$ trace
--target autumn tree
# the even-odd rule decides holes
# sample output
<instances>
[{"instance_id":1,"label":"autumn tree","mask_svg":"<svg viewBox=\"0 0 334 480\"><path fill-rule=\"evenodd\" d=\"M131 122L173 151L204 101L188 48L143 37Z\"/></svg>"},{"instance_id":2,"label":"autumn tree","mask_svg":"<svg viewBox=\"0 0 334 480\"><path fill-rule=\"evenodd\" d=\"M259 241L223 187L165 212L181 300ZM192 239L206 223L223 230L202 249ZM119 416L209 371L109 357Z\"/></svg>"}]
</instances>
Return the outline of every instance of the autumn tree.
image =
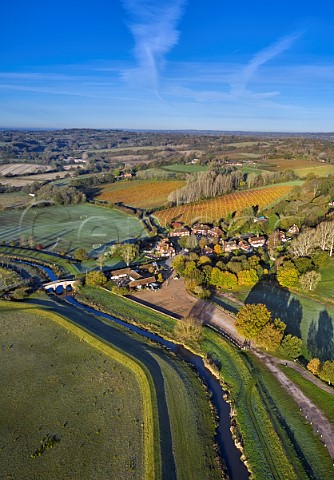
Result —
<instances>
[{"instance_id":1,"label":"autumn tree","mask_svg":"<svg viewBox=\"0 0 334 480\"><path fill-rule=\"evenodd\" d=\"M128 244L119 244L115 245L112 249L112 254L119 257L125 262L128 267L132 261L136 258L139 252L139 246L134 244L130 244L126 243Z\"/></svg>"},{"instance_id":2,"label":"autumn tree","mask_svg":"<svg viewBox=\"0 0 334 480\"><path fill-rule=\"evenodd\" d=\"M89 286L100 286L104 285L107 281L107 279L105 275L104 275L102 271L95 271L95 270L87 273L86 278L86 285Z\"/></svg>"},{"instance_id":3,"label":"autumn tree","mask_svg":"<svg viewBox=\"0 0 334 480\"><path fill-rule=\"evenodd\" d=\"M198 343L201 338L202 334L202 324L199 320L192 317L187 317L177 321L174 328L174 335L177 340L183 342Z\"/></svg>"},{"instance_id":4,"label":"autumn tree","mask_svg":"<svg viewBox=\"0 0 334 480\"><path fill-rule=\"evenodd\" d=\"M299 338L290 334L283 338L280 348L284 355L293 359L298 357L301 355L302 347L302 340Z\"/></svg>"},{"instance_id":5,"label":"autumn tree","mask_svg":"<svg viewBox=\"0 0 334 480\"><path fill-rule=\"evenodd\" d=\"M285 262L282 266L278 268L277 273L277 280L280 285L287 288L297 285L299 279L298 272L298 271L292 263L293 262Z\"/></svg>"},{"instance_id":6,"label":"autumn tree","mask_svg":"<svg viewBox=\"0 0 334 480\"><path fill-rule=\"evenodd\" d=\"M329 360L325 362L324 363L321 368L319 374L320 378L325 381L330 385L334 385L334 361L329 361Z\"/></svg>"},{"instance_id":7,"label":"autumn tree","mask_svg":"<svg viewBox=\"0 0 334 480\"><path fill-rule=\"evenodd\" d=\"M98 256L96 260L96 262L101 271L103 270L103 267L106 261L106 257L104 253L102 251Z\"/></svg>"},{"instance_id":8,"label":"autumn tree","mask_svg":"<svg viewBox=\"0 0 334 480\"><path fill-rule=\"evenodd\" d=\"M319 359L317 358L313 358L308 362L307 367L307 368L313 375L317 375L319 372L321 365L321 363Z\"/></svg>"},{"instance_id":9,"label":"autumn tree","mask_svg":"<svg viewBox=\"0 0 334 480\"><path fill-rule=\"evenodd\" d=\"M237 331L247 339L255 339L259 334L266 324L270 323L271 317L271 313L264 304L247 304L240 309L237 315L235 324Z\"/></svg>"},{"instance_id":10,"label":"autumn tree","mask_svg":"<svg viewBox=\"0 0 334 480\"><path fill-rule=\"evenodd\" d=\"M75 259L80 261L84 261L89 259L89 255L87 250L81 247L77 249L76 248L74 255L75 255Z\"/></svg>"},{"instance_id":11,"label":"autumn tree","mask_svg":"<svg viewBox=\"0 0 334 480\"><path fill-rule=\"evenodd\" d=\"M250 269L248 270L242 270L237 273L238 281L238 285L252 286L256 284L258 282L259 278L257 273L255 269Z\"/></svg>"},{"instance_id":12,"label":"autumn tree","mask_svg":"<svg viewBox=\"0 0 334 480\"><path fill-rule=\"evenodd\" d=\"M321 279L321 275L320 273L313 270L307 272L300 277L300 283L303 289L306 290L311 291L315 290L318 284Z\"/></svg>"},{"instance_id":13,"label":"autumn tree","mask_svg":"<svg viewBox=\"0 0 334 480\"><path fill-rule=\"evenodd\" d=\"M280 320L281 319L277 319L272 323L267 323L260 332L256 339L256 344L262 348L266 350L272 351L276 351L279 347L281 343L284 333L286 327L285 323Z\"/></svg>"},{"instance_id":14,"label":"autumn tree","mask_svg":"<svg viewBox=\"0 0 334 480\"><path fill-rule=\"evenodd\" d=\"M311 255L315 250L317 244L316 242L315 229L308 229L303 232L291 242L290 249L291 254L296 257L306 257Z\"/></svg>"}]
</instances>

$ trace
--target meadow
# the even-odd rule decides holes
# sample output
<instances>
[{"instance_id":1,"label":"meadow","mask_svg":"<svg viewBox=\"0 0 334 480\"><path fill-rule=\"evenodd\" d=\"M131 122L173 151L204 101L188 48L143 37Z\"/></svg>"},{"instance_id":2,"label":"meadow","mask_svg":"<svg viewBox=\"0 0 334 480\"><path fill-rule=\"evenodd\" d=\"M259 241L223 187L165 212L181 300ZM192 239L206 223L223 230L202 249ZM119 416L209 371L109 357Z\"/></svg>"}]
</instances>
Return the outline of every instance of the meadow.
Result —
<instances>
[{"instance_id":1,"label":"meadow","mask_svg":"<svg viewBox=\"0 0 334 480\"><path fill-rule=\"evenodd\" d=\"M297 405L281 387L271 373L249 353L237 349L209 328L204 328L200 344L195 349L205 357L213 359L214 364L228 390L237 417L232 421L234 430L238 439L241 434L246 458L255 478L278 480L318 478L330 480L332 472L332 462L320 439L313 434L312 427L306 423ZM123 297L120 301L120 317L130 322L134 322L159 332L170 338L175 320L138 304L136 309L135 303ZM117 307L117 297L97 288L86 288L80 294L80 299L99 306L103 310L113 313ZM184 478L209 478L198 475L194 477L181 477ZM178 384L173 380L173 390ZM177 410L182 408L178 402ZM175 421L171 419L171 425Z\"/></svg>"},{"instance_id":2,"label":"meadow","mask_svg":"<svg viewBox=\"0 0 334 480\"><path fill-rule=\"evenodd\" d=\"M102 187L102 192L98 195L97 199L106 201L109 203L114 203L121 202L127 205L139 208L147 209L160 207L166 204L169 193L183 186L186 182L177 180L165 181L152 181L137 180L125 182L126 181L107 184Z\"/></svg>"},{"instance_id":3,"label":"meadow","mask_svg":"<svg viewBox=\"0 0 334 480\"><path fill-rule=\"evenodd\" d=\"M208 170L208 167L204 165L192 164L171 164L173 165L169 165L162 167L166 170L175 172L180 173L196 173L206 171Z\"/></svg>"},{"instance_id":4,"label":"meadow","mask_svg":"<svg viewBox=\"0 0 334 480\"><path fill-rule=\"evenodd\" d=\"M45 249L59 251L71 252L79 247L83 247L90 251L102 244L112 243L145 236L145 231L139 220L122 212L115 210L87 204L80 205L54 206L39 208L28 208L24 210L7 211L0 213L1 234L0 241L8 243L22 239L26 241L33 236L35 244L41 244Z\"/></svg>"},{"instance_id":5,"label":"meadow","mask_svg":"<svg viewBox=\"0 0 334 480\"><path fill-rule=\"evenodd\" d=\"M122 327L118 326L106 319L102 319L82 310L78 310L66 304L60 305L50 300L47 307L71 320L71 326L67 327L71 332L73 328L79 331L78 336L87 342L87 336L94 337L92 341L88 340L94 347L96 342L101 345L100 337L104 337L103 343L107 348L109 344L124 357L125 367L129 361L136 363L140 368L136 375L140 380L142 390L145 382L140 372L144 372L149 384L150 395L146 392L142 399L143 407L149 406L151 411L146 411L146 420L144 424L144 443L146 438L145 472L156 470L154 475L148 473L144 478L148 480L164 478L175 478L174 470L178 478L205 478L209 480L218 480L221 476L219 462L217 461L214 445L215 426L206 389L200 381L194 371L187 364L157 345L133 333L129 333ZM127 301L102 289L88 288L91 296L96 292L100 295L94 301L101 304L101 297L108 303L108 313L113 313L120 299L120 318L129 314L126 305ZM141 307L136 314L135 302L129 302L132 318L141 317L141 312L148 314L148 322L152 321L155 313ZM41 296L33 302L45 305L45 297ZM127 443L123 447L131 450L131 445ZM169 317L157 314L158 319ZM84 289L83 298L88 290ZM147 451L152 451L148 457ZM109 478L124 478L118 476ZM179 404L182 396L182 405Z\"/></svg>"},{"instance_id":6,"label":"meadow","mask_svg":"<svg viewBox=\"0 0 334 480\"><path fill-rule=\"evenodd\" d=\"M54 480L59 478L144 479L142 424L143 414L141 386L135 374L125 365L93 348L53 321L48 312L25 305L0 302L0 320L2 336L1 385L0 407L2 414L0 459L2 478L47 478Z\"/></svg>"},{"instance_id":7,"label":"meadow","mask_svg":"<svg viewBox=\"0 0 334 480\"><path fill-rule=\"evenodd\" d=\"M278 284L266 281L267 282L260 282L252 288L247 290L246 289L235 292L235 296L246 303L264 303L272 313L274 318L280 318L287 324L287 332L302 338L303 342L303 355L308 359L318 356L321 360L334 359L334 307L297 293L293 293L286 289L281 288Z\"/></svg>"},{"instance_id":8,"label":"meadow","mask_svg":"<svg viewBox=\"0 0 334 480\"><path fill-rule=\"evenodd\" d=\"M274 186L251 190L236 192L220 197L218 197L204 201L174 207L160 211L155 214L161 224L165 226L169 224L173 221L180 221L190 225L196 221L211 222L221 219L234 212L240 212L244 209L252 205L257 205L262 208L271 204L277 201L289 193L293 186L285 185L278 186Z\"/></svg>"},{"instance_id":9,"label":"meadow","mask_svg":"<svg viewBox=\"0 0 334 480\"><path fill-rule=\"evenodd\" d=\"M42 171L42 172L50 170L53 167L49 167L46 165L40 164L18 163L12 163L8 164L0 164L0 176L9 174L12 175L24 175L39 172L37 171Z\"/></svg>"}]
</instances>

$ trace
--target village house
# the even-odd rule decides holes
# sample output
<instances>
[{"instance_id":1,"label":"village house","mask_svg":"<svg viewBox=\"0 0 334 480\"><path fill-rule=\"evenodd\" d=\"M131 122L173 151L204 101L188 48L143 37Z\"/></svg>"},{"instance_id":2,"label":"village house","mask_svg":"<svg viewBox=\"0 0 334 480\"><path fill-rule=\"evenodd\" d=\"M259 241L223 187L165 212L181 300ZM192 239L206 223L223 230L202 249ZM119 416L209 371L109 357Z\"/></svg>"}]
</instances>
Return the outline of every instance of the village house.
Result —
<instances>
[{"instance_id":1,"label":"village house","mask_svg":"<svg viewBox=\"0 0 334 480\"><path fill-rule=\"evenodd\" d=\"M300 231L299 228L296 224L294 224L289 228L288 233L291 235L298 235Z\"/></svg>"},{"instance_id":2,"label":"village house","mask_svg":"<svg viewBox=\"0 0 334 480\"><path fill-rule=\"evenodd\" d=\"M280 242L286 242L287 240L285 233L286 232L280 231L278 233L278 237Z\"/></svg>"},{"instance_id":3,"label":"village house","mask_svg":"<svg viewBox=\"0 0 334 480\"><path fill-rule=\"evenodd\" d=\"M249 244L247 240L240 240L238 244L239 249L246 253L249 253L252 249L251 245Z\"/></svg>"},{"instance_id":4,"label":"village house","mask_svg":"<svg viewBox=\"0 0 334 480\"><path fill-rule=\"evenodd\" d=\"M224 234L222 230L218 227L213 227L208 230L208 234L210 237L219 238L223 236Z\"/></svg>"},{"instance_id":5,"label":"village house","mask_svg":"<svg viewBox=\"0 0 334 480\"><path fill-rule=\"evenodd\" d=\"M231 252L239 249L239 247L236 241L232 240L226 242L222 242L223 247L224 251L224 252L229 253Z\"/></svg>"},{"instance_id":6,"label":"village house","mask_svg":"<svg viewBox=\"0 0 334 480\"><path fill-rule=\"evenodd\" d=\"M174 257L176 253L175 249L171 242L167 239L165 238L160 241L157 244L155 249L158 254L163 257Z\"/></svg>"},{"instance_id":7,"label":"village house","mask_svg":"<svg viewBox=\"0 0 334 480\"><path fill-rule=\"evenodd\" d=\"M210 228L208 225L204 224L197 224L192 227L192 233L196 235L207 236L209 235Z\"/></svg>"},{"instance_id":8,"label":"village house","mask_svg":"<svg viewBox=\"0 0 334 480\"><path fill-rule=\"evenodd\" d=\"M213 248L209 247L210 246L205 246L201 251L201 253L202 255L211 256L215 253L214 252Z\"/></svg>"},{"instance_id":9,"label":"village house","mask_svg":"<svg viewBox=\"0 0 334 480\"><path fill-rule=\"evenodd\" d=\"M266 243L266 238L263 236L258 236L254 237L250 237L248 240L249 244L254 248L256 248L264 246Z\"/></svg>"},{"instance_id":10,"label":"village house","mask_svg":"<svg viewBox=\"0 0 334 480\"><path fill-rule=\"evenodd\" d=\"M172 230L169 235L171 237L183 237L188 236L190 235L190 231L187 227L181 226L182 227L177 227Z\"/></svg>"}]
</instances>

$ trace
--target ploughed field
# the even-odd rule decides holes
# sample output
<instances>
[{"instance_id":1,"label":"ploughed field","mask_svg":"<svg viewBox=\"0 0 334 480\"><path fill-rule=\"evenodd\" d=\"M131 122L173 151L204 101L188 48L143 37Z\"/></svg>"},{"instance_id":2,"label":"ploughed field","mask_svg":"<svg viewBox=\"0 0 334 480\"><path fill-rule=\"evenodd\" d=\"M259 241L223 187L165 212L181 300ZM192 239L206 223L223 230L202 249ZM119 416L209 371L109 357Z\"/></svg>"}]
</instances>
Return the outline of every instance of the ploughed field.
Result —
<instances>
[{"instance_id":1,"label":"ploughed field","mask_svg":"<svg viewBox=\"0 0 334 480\"><path fill-rule=\"evenodd\" d=\"M236 192L223 196L214 198L204 201L177 206L160 211L155 214L161 224L165 226L174 221L180 221L189 225L196 221L212 222L226 216L230 213L236 212L240 212L246 208L253 205L257 205L262 208L275 202L289 193L292 187L288 185L280 185L251 190Z\"/></svg>"},{"instance_id":2,"label":"ploughed field","mask_svg":"<svg viewBox=\"0 0 334 480\"><path fill-rule=\"evenodd\" d=\"M168 181L148 181L136 180L134 181L125 181L104 185L102 189L102 193L96 198L109 202L107 203L116 203L121 202L126 205L145 209L152 208L156 208L166 204L168 195L173 191L178 189L184 186L185 182L176 180Z\"/></svg>"}]
</instances>

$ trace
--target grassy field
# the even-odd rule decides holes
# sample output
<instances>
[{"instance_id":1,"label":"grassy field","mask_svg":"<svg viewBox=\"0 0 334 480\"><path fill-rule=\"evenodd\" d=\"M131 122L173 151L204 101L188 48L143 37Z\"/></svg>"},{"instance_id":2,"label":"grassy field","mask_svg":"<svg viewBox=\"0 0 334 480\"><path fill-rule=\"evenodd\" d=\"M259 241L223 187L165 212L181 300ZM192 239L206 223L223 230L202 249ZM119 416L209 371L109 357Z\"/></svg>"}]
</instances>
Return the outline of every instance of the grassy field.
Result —
<instances>
[{"instance_id":1,"label":"grassy field","mask_svg":"<svg viewBox=\"0 0 334 480\"><path fill-rule=\"evenodd\" d=\"M86 344L49 319L48 313L17 304L0 303L0 318L2 338L1 385L0 407L2 414L0 459L2 478L47 478L54 479L91 478L108 479L113 478L142 479L144 469L142 431L143 412L140 387L136 377L130 369ZM48 434L59 442L51 449L45 449L41 456L31 458Z\"/></svg>"},{"instance_id":2,"label":"grassy field","mask_svg":"<svg viewBox=\"0 0 334 480\"><path fill-rule=\"evenodd\" d=\"M63 250L68 253L79 247L83 247L90 251L101 244L123 241L129 239L145 236L145 231L142 225L135 217L129 216L119 211L87 204L66 206L54 206L43 208L32 208L21 211L8 211L0 213L0 222L1 226L0 241L8 242L22 238L34 237L36 244L41 243L47 250Z\"/></svg>"},{"instance_id":3,"label":"grassy field","mask_svg":"<svg viewBox=\"0 0 334 480\"><path fill-rule=\"evenodd\" d=\"M151 389L152 407L153 411L154 449L156 476L148 476L147 480L154 478L160 479L160 469L164 478L174 478L174 468L179 479L198 478L212 480L218 480L221 476L214 449L214 420L211 412L206 390L192 369L186 364L173 355L169 354L162 348L133 333L129 334L122 328L105 319L98 318L84 311L76 309L67 305L60 305L53 301L48 301L48 307L77 323L94 335L102 336L116 349L137 362L146 373ZM126 314L132 312L133 318L136 314L135 304L129 301L130 307ZM108 303L107 311L112 304L116 309L117 303L116 295L111 295L114 302ZM141 308L138 313L139 320L145 320L143 315L147 309ZM125 314L126 306L123 300L120 310ZM45 301L42 297L34 300L45 305ZM164 316L158 314L156 321L160 321ZM107 299L108 292L101 290ZM182 405L180 405L180 395L182 395ZM154 458L151 454L151 463ZM110 478L123 478L118 476ZM151 322L154 314L152 311ZM95 302L101 298L97 297Z\"/></svg>"},{"instance_id":4,"label":"grassy field","mask_svg":"<svg viewBox=\"0 0 334 480\"><path fill-rule=\"evenodd\" d=\"M194 164L171 164L173 165L169 165L162 167L166 170L181 173L194 173L206 171L208 170L208 167L206 166Z\"/></svg>"},{"instance_id":5,"label":"grassy field","mask_svg":"<svg viewBox=\"0 0 334 480\"><path fill-rule=\"evenodd\" d=\"M168 195L173 191L182 187L186 182L176 180L166 181L148 181L140 180L138 181L120 182L104 185L102 188L102 193L96 198L112 203L121 202L128 205L140 208L156 208L166 204Z\"/></svg>"},{"instance_id":6,"label":"grassy field","mask_svg":"<svg viewBox=\"0 0 334 480\"><path fill-rule=\"evenodd\" d=\"M1 211L4 208L16 206L26 205L30 203L31 202L31 198L28 194L21 192L14 192L12 193L1 193L0 196L0 207Z\"/></svg>"},{"instance_id":7,"label":"grassy field","mask_svg":"<svg viewBox=\"0 0 334 480\"><path fill-rule=\"evenodd\" d=\"M178 206L157 212L156 216L161 224L165 226L173 221L181 221L189 225L196 221L212 222L225 217L230 213L236 212L240 212L251 205L259 205L260 208L271 204L288 194L293 186L285 185L278 186L274 186L251 190L236 192L223 196L191 204Z\"/></svg>"},{"instance_id":8,"label":"grassy field","mask_svg":"<svg viewBox=\"0 0 334 480\"><path fill-rule=\"evenodd\" d=\"M325 360L334 358L334 306L330 306L299 294L292 293L285 289L280 288L277 284L266 282L261 282L249 290L243 290L235 293L236 297L247 303L264 303L272 313L274 317L280 317L287 325L287 331L302 338L303 340L303 355L308 359L315 356Z\"/></svg>"},{"instance_id":9,"label":"grassy field","mask_svg":"<svg viewBox=\"0 0 334 480\"><path fill-rule=\"evenodd\" d=\"M332 478L332 462L320 439L314 436L311 426L305 423L297 405L281 387L273 376L254 358L245 352L237 350L226 341L211 331L206 331L201 345L202 349L214 357L219 364L221 375L228 386L229 391L237 412L237 420L239 431L241 431L244 444L244 450L255 478L272 479L326 479Z\"/></svg>"},{"instance_id":10,"label":"grassy field","mask_svg":"<svg viewBox=\"0 0 334 480\"><path fill-rule=\"evenodd\" d=\"M315 437L311 427L305 423L297 405L282 389L274 377L252 357L244 351L239 351L211 330L205 328L199 350L203 356L209 355L213 358L228 389L237 413L238 431L242 433L244 451L255 478L278 480L318 478L322 480L332 479L332 462L319 438ZM138 305L138 315L133 302L121 298L120 310L122 318L154 329L164 335L170 336L174 320ZM102 290L92 288L85 291L83 297L112 313L117 309L117 299Z\"/></svg>"},{"instance_id":11,"label":"grassy field","mask_svg":"<svg viewBox=\"0 0 334 480\"><path fill-rule=\"evenodd\" d=\"M307 380L303 377L297 372L289 367L281 366L281 369L286 376L296 384L299 386L299 387L309 399L323 411L330 423L334 424L334 396L328 393Z\"/></svg>"},{"instance_id":12,"label":"grassy field","mask_svg":"<svg viewBox=\"0 0 334 480\"><path fill-rule=\"evenodd\" d=\"M326 164L319 164L319 162L317 166L314 166L316 165L309 167L295 168L294 171L299 177L304 178L309 174L311 174L311 173L320 177L324 177L334 173L334 165Z\"/></svg>"}]
</instances>

